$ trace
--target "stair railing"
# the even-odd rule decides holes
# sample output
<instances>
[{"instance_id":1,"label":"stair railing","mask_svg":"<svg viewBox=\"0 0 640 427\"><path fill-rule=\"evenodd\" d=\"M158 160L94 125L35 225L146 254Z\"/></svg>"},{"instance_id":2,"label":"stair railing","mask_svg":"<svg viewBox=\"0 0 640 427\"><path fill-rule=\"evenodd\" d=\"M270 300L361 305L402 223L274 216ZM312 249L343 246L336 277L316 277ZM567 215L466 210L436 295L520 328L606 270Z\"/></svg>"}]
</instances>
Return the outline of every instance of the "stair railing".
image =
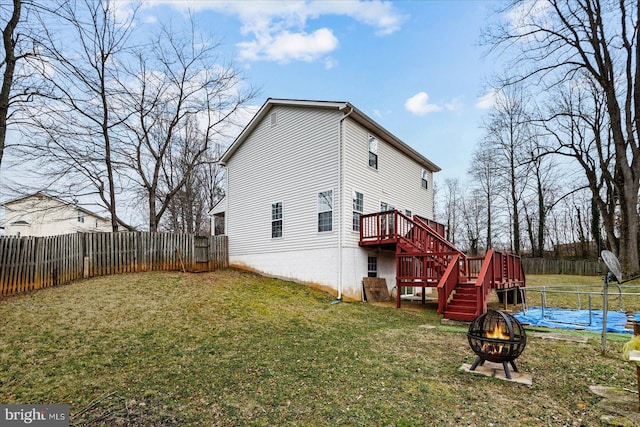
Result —
<instances>
[{"instance_id":1,"label":"stair railing","mask_svg":"<svg viewBox=\"0 0 640 427\"><path fill-rule=\"evenodd\" d=\"M501 263L494 263L495 258L499 258L494 251L490 249L485 256L479 275L475 282L476 298L476 313L479 314L486 312L488 296L491 290L495 277L495 267L497 266L501 269Z\"/></svg>"},{"instance_id":2,"label":"stair railing","mask_svg":"<svg viewBox=\"0 0 640 427\"><path fill-rule=\"evenodd\" d=\"M438 314L444 313L452 293L459 281L460 277L460 253L455 253L452 259L437 285L438 299Z\"/></svg>"}]
</instances>

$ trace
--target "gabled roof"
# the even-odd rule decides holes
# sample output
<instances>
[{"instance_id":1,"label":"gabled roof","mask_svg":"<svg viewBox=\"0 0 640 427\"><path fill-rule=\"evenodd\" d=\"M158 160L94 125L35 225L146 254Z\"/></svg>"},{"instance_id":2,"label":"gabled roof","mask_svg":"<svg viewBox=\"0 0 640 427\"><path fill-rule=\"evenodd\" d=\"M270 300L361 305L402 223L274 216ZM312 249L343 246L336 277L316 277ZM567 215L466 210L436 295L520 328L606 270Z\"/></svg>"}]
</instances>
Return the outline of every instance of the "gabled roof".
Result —
<instances>
[{"instance_id":1,"label":"gabled roof","mask_svg":"<svg viewBox=\"0 0 640 427\"><path fill-rule=\"evenodd\" d=\"M420 164L426 169L433 172L437 172L441 170L439 167L388 131L368 116L351 104L346 102L318 101L268 98L260 109L224 154L219 162L224 166L228 161L248 137L274 106L290 106L316 108L332 109L349 114L349 118L354 120L377 136L381 138Z\"/></svg>"},{"instance_id":2,"label":"gabled roof","mask_svg":"<svg viewBox=\"0 0 640 427\"><path fill-rule=\"evenodd\" d=\"M78 210L84 213L105 221L108 221L108 218L97 214L89 210L72 203L67 202L57 197L47 194L43 192L36 192L28 195L15 198L3 203L2 206L6 206L26 200L31 198L38 197L46 198L57 202L66 205L73 207Z\"/></svg>"}]
</instances>

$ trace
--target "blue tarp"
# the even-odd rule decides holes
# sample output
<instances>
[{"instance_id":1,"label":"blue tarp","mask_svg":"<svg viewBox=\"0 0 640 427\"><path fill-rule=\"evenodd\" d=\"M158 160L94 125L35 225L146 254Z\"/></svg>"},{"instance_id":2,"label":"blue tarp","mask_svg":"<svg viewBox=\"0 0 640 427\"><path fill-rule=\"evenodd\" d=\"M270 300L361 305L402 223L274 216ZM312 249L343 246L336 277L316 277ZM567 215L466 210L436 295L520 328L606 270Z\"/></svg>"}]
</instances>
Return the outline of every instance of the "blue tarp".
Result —
<instances>
[{"instance_id":1,"label":"blue tarp","mask_svg":"<svg viewBox=\"0 0 640 427\"><path fill-rule=\"evenodd\" d=\"M542 317L542 307L532 307L527 309L526 315L524 311L512 314L522 323L529 324L533 326L540 326L554 328L588 330L586 331L601 332L602 328L603 310L591 310L591 318L588 310L580 310L553 308L544 308L544 317ZM625 312L613 311L608 311L607 316L607 331L618 333L632 333L633 329L625 329L628 320L640 320L640 313L636 313L633 317L629 317Z\"/></svg>"}]
</instances>

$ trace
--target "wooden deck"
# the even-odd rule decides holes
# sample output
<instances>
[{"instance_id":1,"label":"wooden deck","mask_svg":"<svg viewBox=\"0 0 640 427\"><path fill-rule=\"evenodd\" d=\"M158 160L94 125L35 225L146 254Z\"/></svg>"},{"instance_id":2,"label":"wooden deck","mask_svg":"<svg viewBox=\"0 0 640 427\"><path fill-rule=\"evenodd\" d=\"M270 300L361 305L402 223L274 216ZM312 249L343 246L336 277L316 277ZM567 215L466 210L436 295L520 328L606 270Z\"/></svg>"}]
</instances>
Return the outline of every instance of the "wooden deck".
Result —
<instances>
[{"instance_id":1,"label":"wooden deck","mask_svg":"<svg viewBox=\"0 0 640 427\"><path fill-rule=\"evenodd\" d=\"M525 286L525 279L520 258L514 255L490 250L484 258L469 258L461 251L445 239L445 230L443 225L431 220L416 216L410 218L395 210L360 216L360 246L396 251L396 306L401 307L401 291L403 287L421 287L424 301L425 287L438 288L438 311L448 318L458 320L471 320L486 311L488 295L491 289L516 289Z\"/></svg>"}]
</instances>

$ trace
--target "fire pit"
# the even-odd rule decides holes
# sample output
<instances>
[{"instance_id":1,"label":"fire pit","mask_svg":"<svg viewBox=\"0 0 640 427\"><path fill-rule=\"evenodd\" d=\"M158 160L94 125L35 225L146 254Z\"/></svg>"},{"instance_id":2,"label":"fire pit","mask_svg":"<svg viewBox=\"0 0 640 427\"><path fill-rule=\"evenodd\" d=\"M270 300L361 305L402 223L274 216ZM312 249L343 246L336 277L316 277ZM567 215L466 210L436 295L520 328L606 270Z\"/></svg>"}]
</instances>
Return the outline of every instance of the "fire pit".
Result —
<instances>
[{"instance_id":1,"label":"fire pit","mask_svg":"<svg viewBox=\"0 0 640 427\"><path fill-rule=\"evenodd\" d=\"M475 370L477 366L482 366L486 360L496 363L502 363L507 378L511 379L508 363L510 364L515 372L519 372L514 361L523 351L526 345L526 335L522 324L514 317L507 313L500 311L491 310L474 319L469 328L467 335L470 346L478 357L471 367L471 371Z\"/></svg>"}]
</instances>

